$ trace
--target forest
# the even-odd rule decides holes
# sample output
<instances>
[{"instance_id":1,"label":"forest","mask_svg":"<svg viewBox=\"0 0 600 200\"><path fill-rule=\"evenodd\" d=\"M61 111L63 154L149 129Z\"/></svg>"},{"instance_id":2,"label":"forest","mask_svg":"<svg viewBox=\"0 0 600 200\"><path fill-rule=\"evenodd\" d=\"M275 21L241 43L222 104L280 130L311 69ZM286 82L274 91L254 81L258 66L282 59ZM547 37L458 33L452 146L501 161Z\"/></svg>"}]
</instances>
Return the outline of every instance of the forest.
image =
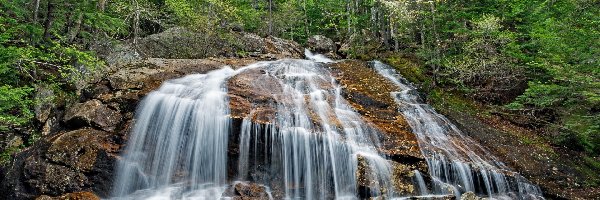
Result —
<instances>
[{"instance_id":1,"label":"forest","mask_svg":"<svg viewBox=\"0 0 600 200\"><path fill-rule=\"evenodd\" d=\"M583 156L589 168L600 170L600 53L600 0L483 0L479 1L413 0L120 0L0 0L0 133L23 132L26 136L20 144L3 149L0 163L8 163L14 154L34 144L42 137L38 131L43 125L36 118L36 109L45 102L54 102L66 98L77 99L80 94L79 84L97 76L95 72L105 67L106 63L98 54L100 47L112 43L136 43L138 39L176 27L183 27L198 33L206 40L227 40L234 32L250 32L264 37L273 36L305 44L310 36L321 35L332 39L338 48L337 52L341 58L368 60L380 60L398 68L404 77L416 84L431 105L459 109L467 105L475 105L477 114L497 116L534 132L552 147ZM61 98L45 98L41 92L48 89ZM588 186L598 187L599 179L587 181ZM242 56L248 53L240 51L237 55Z\"/></svg>"}]
</instances>

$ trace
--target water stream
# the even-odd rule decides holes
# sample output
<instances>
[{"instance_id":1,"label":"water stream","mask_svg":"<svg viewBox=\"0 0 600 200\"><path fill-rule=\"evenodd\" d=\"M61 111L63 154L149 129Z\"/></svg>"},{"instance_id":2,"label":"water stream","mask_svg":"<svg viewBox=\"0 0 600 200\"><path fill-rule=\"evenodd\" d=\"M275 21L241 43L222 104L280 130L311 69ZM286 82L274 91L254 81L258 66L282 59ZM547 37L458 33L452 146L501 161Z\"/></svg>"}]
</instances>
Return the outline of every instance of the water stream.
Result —
<instances>
[{"instance_id":1,"label":"water stream","mask_svg":"<svg viewBox=\"0 0 600 200\"><path fill-rule=\"evenodd\" d=\"M426 157L429 169L429 174L432 180L432 191L423 188L424 183L418 180L421 195L442 194L448 194L453 193L458 196L462 193L470 191L482 195L499 199L541 199L541 191L537 186L533 185L517 173L507 167L494 156L467 136L445 117L437 113L430 105L423 103L416 89L392 68L378 61L370 62L376 71L399 87L399 91L392 93L405 118L418 138L420 149Z\"/></svg>"},{"instance_id":2,"label":"water stream","mask_svg":"<svg viewBox=\"0 0 600 200\"><path fill-rule=\"evenodd\" d=\"M119 162L112 197L116 199L222 199L224 193L231 184L248 181L256 183L267 189L269 198L302 199L358 199L365 196L375 196L390 198L400 197L392 183L393 167L389 161L378 152L380 133L362 118L341 95L342 90L323 63L335 62L325 57L307 52L309 60L291 59L256 63L236 70L227 67L204 74L189 75L182 78L167 81L157 90L147 95L136 110L135 125L122 158ZM418 171L414 171L415 188L421 195L430 196L456 194L473 191L492 197L513 197L522 198L539 196L539 189L498 162L482 148L461 133L452 123L419 100L414 88L388 67L378 62L374 62L375 69L397 85L401 90L393 95L402 107L402 111L418 138L430 170L428 176L424 176ZM254 108L241 121L238 129L234 130L228 94L227 81L234 76L240 75L257 69L261 73L253 83L254 89L266 91L270 96L269 106L276 114L259 123L253 119L261 109ZM235 163L230 163L229 150L234 134L239 150ZM359 186L358 175L369 177L367 190ZM271 188L280 192L271 194ZM270 79L273 84L264 84Z\"/></svg>"}]
</instances>

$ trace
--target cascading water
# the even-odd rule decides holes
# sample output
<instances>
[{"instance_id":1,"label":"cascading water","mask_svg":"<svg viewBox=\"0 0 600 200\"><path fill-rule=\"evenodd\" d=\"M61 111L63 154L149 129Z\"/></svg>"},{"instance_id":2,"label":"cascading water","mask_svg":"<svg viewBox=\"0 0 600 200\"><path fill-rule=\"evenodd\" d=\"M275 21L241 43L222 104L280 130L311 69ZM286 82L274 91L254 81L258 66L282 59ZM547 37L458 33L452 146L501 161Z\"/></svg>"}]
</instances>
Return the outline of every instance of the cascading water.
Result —
<instances>
[{"instance_id":1,"label":"cascading water","mask_svg":"<svg viewBox=\"0 0 600 200\"><path fill-rule=\"evenodd\" d=\"M113 195L124 199L175 198L188 198L201 197L209 199L218 199L223 190L227 180L226 174L228 135L231 123L227 98L227 90L224 86L225 79L236 73L232 68L226 67L206 74L191 75L164 83L159 90L151 93L143 100L136 113L136 123L123 158L118 165L115 187Z\"/></svg>"},{"instance_id":2,"label":"cascading water","mask_svg":"<svg viewBox=\"0 0 600 200\"><path fill-rule=\"evenodd\" d=\"M377 153L378 140L377 131L362 120L359 114L352 110L341 96L341 89L329 72L315 62L304 60L284 60L270 63L262 69L267 77L276 77L277 85L283 95L275 96L277 114L276 118L270 120L271 124L261 131L257 124L252 125L249 118L243 121L240 141L243 151L249 152L249 138L255 133L268 133L270 140L268 144L271 157L269 164L272 168L271 172L283 174L284 189L286 198L302 199L325 199L333 197L342 198L354 198L358 192L356 188L357 183L356 176L359 159L364 159L374 174L371 174L379 184L381 191L373 191L371 195L376 197L383 191L387 191L387 195L393 195L393 190L391 182L391 164ZM239 162L239 172L249 172L247 163ZM249 154L243 152L239 161L248 161Z\"/></svg>"},{"instance_id":3,"label":"cascading water","mask_svg":"<svg viewBox=\"0 0 600 200\"><path fill-rule=\"evenodd\" d=\"M227 67L205 74L192 75L166 82L156 91L151 93L143 100L136 113L135 126L124 155L118 166L113 195L114 199L220 199L229 182L250 180L258 181L249 173L259 167L257 155L264 150L268 156L266 171L273 176L282 176L278 179L258 180L261 184L281 187L285 199L357 199L360 192L357 186L357 173L367 173L373 186L368 190L369 196L395 196L392 180L392 165L377 152L379 133L362 119L341 96L341 88L328 71L319 63L307 60L282 60L270 62L261 62L236 70ZM241 123L239 137L239 154L236 177L228 177L227 170L229 166L227 152L232 128L226 80L249 69L257 69L263 72L261 76L275 79L281 94L273 97L276 103L272 105L277 114L266 123L259 124L252 121L253 110ZM264 140L264 146L260 147L259 140ZM370 168L361 172L360 166ZM324 57L315 57L322 62Z\"/></svg>"},{"instance_id":4,"label":"cascading water","mask_svg":"<svg viewBox=\"0 0 600 200\"><path fill-rule=\"evenodd\" d=\"M415 88L390 67L378 61L371 62L376 71L399 87L400 91L392 93L410 126L418 139L420 148L427 161L432 184L433 192L425 189L420 189L421 195L440 194L449 194L453 193L458 196L462 193L469 191L495 198L516 199L543 199L539 188L526 180L517 173L512 171L470 138L465 136L461 131L446 118L438 113L429 105L422 103ZM419 188L423 188L424 183L419 181Z\"/></svg>"}]
</instances>

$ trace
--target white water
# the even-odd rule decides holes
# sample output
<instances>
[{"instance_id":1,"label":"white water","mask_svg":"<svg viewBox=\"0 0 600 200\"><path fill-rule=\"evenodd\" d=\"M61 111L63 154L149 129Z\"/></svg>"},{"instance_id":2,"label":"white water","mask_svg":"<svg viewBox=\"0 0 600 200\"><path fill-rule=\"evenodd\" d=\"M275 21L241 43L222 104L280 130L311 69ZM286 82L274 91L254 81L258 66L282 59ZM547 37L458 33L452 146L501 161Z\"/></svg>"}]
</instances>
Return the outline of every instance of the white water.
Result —
<instances>
[{"instance_id":1,"label":"white water","mask_svg":"<svg viewBox=\"0 0 600 200\"><path fill-rule=\"evenodd\" d=\"M427 104L422 103L415 88L390 67L376 60L372 64L376 71L399 87L399 91L391 94L396 100L402 112L418 139L421 151L426 157L429 169L429 174L433 182L433 191L421 190L422 195L437 195L454 193L459 198L461 193L470 191L493 198L506 199L542 199L540 189L536 186L531 184L517 173L512 171L478 144L464 134L452 123L446 118L438 113ZM422 188L422 183L417 184Z\"/></svg>"},{"instance_id":2,"label":"white water","mask_svg":"<svg viewBox=\"0 0 600 200\"><path fill-rule=\"evenodd\" d=\"M329 72L316 62L304 60L284 60L269 63L269 65L261 68L264 72L264 76L277 79L276 86L267 86L267 90L272 90L276 93L281 92L282 95L275 95L275 104L271 106L276 108L277 115L264 130L260 130L260 126L251 123L250 119L245 119L242 124L242 132L240 138L240 144L242 151L249 152L249 137L258 137L254 133L263 133L269 135L268 147L271 157L269 165L272 169L271 173L282 174L285 198L294 199L303 199L356 198L357 191L356 187L357 183L356 176L359 156L365 160L370 168L367 173L376 180L379 186L378 190L373 190L371 195L376 196L381 195L381 191L388 191L388 195L393 195L393 189L391 183L391 165L376 152L378 132L363 121L359 114L352 109L341 96L341 89ZM249 172L248 163L239 162L238 171L244 173ZM239 161L248 161L249 154L241 153ZM253 117L252 113L249 118Z\"/></svg>"},{"instance_id":3,"label":"white water","mask_svg":"<svg viewBox=\"0 0 600 200\"><path fill-rule=\"evenodd\" d=\"M341 96L341 88L327 70L318 63L331 61L323 56L307 54L316 61L302 60L284 60L258 63L236 70L227 67L204 74L191 75L166 82L158 90L151 93L142 101L136 113L134 129L122 159L118 165L113 195L114 199L220 199L222 194L235 178L239 181L249 180L258 167L256 155L260 154L259 149L265 149L264 155L269 155L267 172L274 180L263 180L262 184L282 187L285 199L358 199L356 175L358 171L359 160L364 160L366 168L363 172L374 181L369 191L371 196L394 195L392 184L392 165L377 152L378 132L362 120L361 116L352 109ZM248 69L258 69L264 72L262 76L275 79L281 94L273 97L277 115L266 124L255 124L250 120L254 111L241 124L237 175L229 178L227 172L229 166L227 152L232 129L226 83L228 79ZM269 138L264 147L259 147L259 138Z\"/></svg>"},{"instance_id":4,"label":"white water","mask_svg":"<svg viewBox=\"0 0 600 200\"><path fill-rule=\"evenodd\" d=\"M228 134L230 130L231 122L229 116L229 107L227 99L227 91L224 85L226 79L238 72L228 67L205 74L190 75L186 77L165 82L160 89L151 93L143 100L136 113L136 123L123 158L118 165L115 187L112 195L129 199L164 199L175 198L182 199L203 196L210 199L219 198L219 191L225 190L223 186L226 182Z\"/></svg>"},{"instance_id":5,"label":"white water","mask_svg":"<svg viewBox=\"0 0 600 200\"><path fill-rule=\"evenodd\" d=\"M325 63L333 63L334 61L321 54L313 54L310 50L306 49L305 50L305 55L308 60L311 60L316 62Z\"/></svg>"}]
</instances>

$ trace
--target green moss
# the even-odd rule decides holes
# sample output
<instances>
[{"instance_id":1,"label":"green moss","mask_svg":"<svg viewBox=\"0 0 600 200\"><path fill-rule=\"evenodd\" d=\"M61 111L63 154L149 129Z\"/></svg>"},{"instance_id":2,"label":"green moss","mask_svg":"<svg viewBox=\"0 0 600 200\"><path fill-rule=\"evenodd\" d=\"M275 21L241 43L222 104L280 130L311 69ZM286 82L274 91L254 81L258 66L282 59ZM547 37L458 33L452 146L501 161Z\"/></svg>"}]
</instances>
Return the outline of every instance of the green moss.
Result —
<instances>
[{"instance_id":1,"label":"green moss","mask_svg":"<svg viewBox=\"0 0 600 200\"><path fill-rule=\"evenodd\" d=\"M420 84L430 82L429 78L425 74L425 69L420 65L410 59L399 54L394 54L384 59L384 61L394 68L404 77L408 80L414 83Z\"/></svg>"},{"instance_id":2,"label":"green moss","mask_svg":"<svg viewBox=\"0 0 600 200\"><path fill-rule=\"evenodd\" d=\"M488 111L483 112L479 111L482 110L476 106L473 102L458 94L448 91L441 89L435 89L429 92L428 98L428 102L435 108L443 112L450 111L468 114L474 116L483 113L488 116Z\"/></svg>"}]
</instances>

